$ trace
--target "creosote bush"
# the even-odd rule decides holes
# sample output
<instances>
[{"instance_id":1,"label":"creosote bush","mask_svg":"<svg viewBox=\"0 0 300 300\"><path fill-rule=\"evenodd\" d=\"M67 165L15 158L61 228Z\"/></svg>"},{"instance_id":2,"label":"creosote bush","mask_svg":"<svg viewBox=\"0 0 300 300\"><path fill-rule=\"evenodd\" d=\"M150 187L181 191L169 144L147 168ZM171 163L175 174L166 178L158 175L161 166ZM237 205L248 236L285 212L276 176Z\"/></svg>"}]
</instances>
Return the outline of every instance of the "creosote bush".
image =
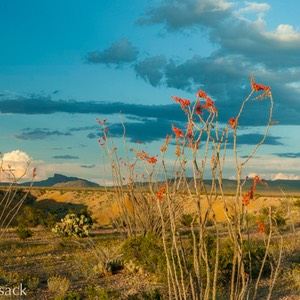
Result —
<instances>
[{"instance_id":1,"label":"creosote bush","mask_svg":"<svg viewBox=\"0 0 300 300\"><path fill-rule=\"evenodd\" d=\"M32 237L33 233L33 231L31 229L22 227L18 227L16 230L16 232L18 235L20 239L24 240L28 238Z\"/></svg>"},{"instance_id":2,"label":"creosote bush","mask_svg":"<svg viewBox=\"0 0 300 300\"><path fill-rule=\"evenodd\" d=\"M164 276L166 273L166 264L163 247L162 243L159 237L153 234L149 234L145 236L139 236L126 239L122 246L123 258L127 263L129 269L131 265L132 271L138 272L141 267L146 271L160 275Z\"/></svg>"},{"instance_id":3,"label":"creosote bush","mask_svg":"<svg viewBox=\"0 0 300 300\"><path fill-rule=\"evenodd\" d=\"M56 299L65 296L70 286L70 282L67 278L56 275L50 277L47 282L48 288L51 293L53 293L53 294Z\"/></svg>"}]
</instances>

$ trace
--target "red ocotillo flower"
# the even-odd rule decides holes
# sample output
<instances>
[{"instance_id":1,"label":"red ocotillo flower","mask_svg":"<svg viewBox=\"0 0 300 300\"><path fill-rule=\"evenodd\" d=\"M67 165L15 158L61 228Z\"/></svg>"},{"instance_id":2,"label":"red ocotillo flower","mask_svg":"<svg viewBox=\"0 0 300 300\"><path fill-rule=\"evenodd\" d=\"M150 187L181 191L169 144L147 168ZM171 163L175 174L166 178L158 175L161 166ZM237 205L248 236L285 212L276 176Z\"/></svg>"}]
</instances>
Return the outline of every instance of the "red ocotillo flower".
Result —
<instances>
[{"instance_id":1,"label":"red ocotillo flower","mask_svg":"<svg viewBox=\"0 0 300 300\"><path fill-rule=\"evenodd\" d=\"M237 127L237 123L236 118L232 117L228 122L229 124L232 129L236 129Z\"/></svg>"},{"instance_id":2,"label":"red ocotillo flower","mask_svg":"<svg viewBox=\"0 0 300 300\"><path fill-rule=\"evenodd\" d=\"M267 230L267 226L264 224L262 220L259 220L258 223L258 232L261 233L265 232Z\"/></svg>"},{"instance_id":3,"label":"red ocotillo flower","mask_svg":"<svg viewBox=\"0 0 300 300\"><path fill-rule=\"evenodd\" d=\"M181 98L176 96L171 96L171 97L173 100L181 105L185 106L189 106L190 104L190 100Z\"/></svg>"},{"instance_id":4,"label":"red ocotillo flower","mask_svg":"<svg viewBox=\"0 0 300 300\"><path fill-rule=\"evenodd\" d=\"M204 99L208 96L207 95L204 91L200 90L195 94L199 97Z\"/></svg>"},{"instance_id":5,"label":"red ocotillo flower","mask_svg":"<svg viewBox=\"0 0 300 300\"><path fill-rule=\"evenodd\" d=\"M250 201L249 192L244 192L242 196L243 198L243 202L245 206L249 205L250 203Z\"/></svg>"},{"instance_id":6,"label":"red ocotillo flower","mask_svg":"<svg viewBox=\"0 0 300 300\"><path fill-rule=\"evenodd\" d=\"M196 105L195 113L198 115L199 115L203 114L203 110L202 112L203 107L199 101Z\"/></svg>"},{"instance_id":7,"label":"red ocotillo flower","mask_svg":"<svg viewBox=\"0 0 300 300\"><path fill-rule=\"evenodd\" d=\"M254 79L254 76L251 76L251 82L252 90L257 91L262 91L269 92L271 90L270 86L264 86L266 85L256 83Z\"/></svg>"},{"instance_id":8,"label":"red ocotillo flower","mask_svg":"<svg viewBox=\"0 0 300 300\"><path fill-rule=\"evenodd\" d=\"M166 186L165 182L161 187L157 193L157 199L160 201L164 200L163 199L163 195L165 191L166 187Z\"/></svg>"},{"instance_id":9,"label":"red ocotillo flower","mask_svg":"<svg viewBox=\"0 0 300 300\"><path fill-rule=\"evenodd\" d=\"M155 164L157 161L156 157L152 156L150 157L149 157L147 161L149 162L147 163Z\"/></svg>"},{"instance_id":10,"label":"red ocotillo flower","mask_svg":"<svg viewBox=\"0 0 300 300\"><path fill-rule=\"evenodd\" d=\"M184 135L183 131L173 125L172 126L172 130L176 136L176 137L183 138L184 136Z\"/></svg>"}]
</instances>

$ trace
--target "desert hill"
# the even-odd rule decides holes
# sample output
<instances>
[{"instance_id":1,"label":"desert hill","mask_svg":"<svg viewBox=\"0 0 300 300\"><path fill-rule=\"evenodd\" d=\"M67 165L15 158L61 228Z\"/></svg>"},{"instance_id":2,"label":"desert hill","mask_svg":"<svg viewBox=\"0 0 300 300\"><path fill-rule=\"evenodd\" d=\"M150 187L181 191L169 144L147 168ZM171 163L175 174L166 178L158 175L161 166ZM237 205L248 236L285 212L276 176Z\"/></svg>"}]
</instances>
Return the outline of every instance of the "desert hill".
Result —
<instances>
[{"instance_id":1,"label":"desert hill","mask_svg":"<svg viewBox=\"0 0 300 300\"><path fill-rule=\"evenodd\" d=\"M41 187L54 187L52 186L59 187L98 187L100 186L96 183L83 179L76 177L71 177L60 174L54 174L53 177L49 177L48 179L39 181L35 181L32 186ZM23 186L29 186L31 182L27 182L20 184Z\"/></svg>"},{"instance_id":2,"label":"desert hill","mask_svg":"<svg viewBox=\"0 0 300 300\"><path fill-rule=\"evenodd\" d=\"M70 210L79 211L82 209L89 210L100 225L108 225L112 219L120 213L116 199L117 195L112 188L104 188L93 182L75 177L70 177L59 174L54 174L54 176L42 181L35 182L29 196L23 205L28 205L48 211L56 214L60 217L65 215ZM266 181L265 184L258 184L256 191L255 200L248 205L249 212L256 212L263 207L268 205L279 206L285 201L285 196L282 191L288 196L287 198L290 203L299 199L300 191L300 181L284 180L279 180L275 181ZM236 182L232 180L223 179L223 188L226 194L226 201L234 201L234 196L236 188ZM224 220L224 207L221 197L214 200L213 207L219 221ZM185 213L192 213L193 209L193 200L184 197L182 204L183 209ZM247 191L253 182L250 178L244 185L243 190ZM141 185L142 190L147 193L147 186L145 183ZM208 189L211 184L211 180L205 180L205 184ZM22 195L17 193L16 202ZM5 195L5 187L0 197ZM23 184L25 191L27 184ZM189 185L193 187L193 181ZM203 203L207 202L204 197ZM20 191L24 190L21 187Z\"/></svg>"}]
</instances>

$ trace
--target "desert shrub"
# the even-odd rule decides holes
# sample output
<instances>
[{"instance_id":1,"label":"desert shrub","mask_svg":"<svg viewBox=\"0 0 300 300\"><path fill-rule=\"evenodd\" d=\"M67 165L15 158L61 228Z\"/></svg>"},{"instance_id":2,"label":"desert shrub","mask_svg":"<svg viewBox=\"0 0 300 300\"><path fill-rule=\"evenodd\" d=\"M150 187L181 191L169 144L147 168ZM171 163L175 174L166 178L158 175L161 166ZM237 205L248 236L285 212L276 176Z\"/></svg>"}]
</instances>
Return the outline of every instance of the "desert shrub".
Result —
<instances>
[{"instance_id":1,"label":"desert shrub","mask_svg":"<svg viewBox=\"0 0 300 300\"><path fill-rule=\"evenodd\" d=\"M55 215L48 212L46 212L42 210L33 208L29 206L25 206L22 213L17 219L19 228L20 227L27 227L31 228L36 226L41 225L46 228L50 228L50 227L54 226L56 217Z\"/></svg>"},{"instance_id":2,"label":"desert shrub","mask_svg":"<svg viewBox=\"0 0 300 300\"><path fill-rule=\"evenodd\" d=\"M91 300L97 299L100 300L115 300L120 299L120 296L118 292L108 289L98 289L94 286L93 286L90 285L85 288L85 293L86 299Z\"/></svg>"},{"instance_id":3,"label":"desert shrub","mask_svg":"<svg viewBox=\"0 0 300 300\"><path fill-rule=\"evenodd\" d=\"M143 292L127 296L127 300L161 300L164 298L158 289L153 289L155 290L147 291L143 291Z\"/></svg>"},{"instance_id":4,"label":"desert shrub","mask_svg":"<svg viewBox=\"0 0 300 300\"><path fill-rule=\"evenodd\" d=\"M257 278L261 267L266 250L266 248L264 244L257 242L253 242L249 243L244 241L242 246L244 270L247 275L253 279ZM221 282L227 284L231 277L233 263L234 250L233 245L231 241L227 240L222 243L221 248L219 254L219 269L222 275ZM262 275L266 276L270 275L271 270L270 267L270 254L264 267Z\"/></svg>"},{"instance_id":5,"label":"desert shrub","mask_svg":"<svg viewBox=\"0 0 300 300\"><path fill-rule=\"evenodd\" d=\"M70 282L67 278L59 276L52 276L48 279L47 283L49 291L53 293L55 297L64 297L66 294L70 286Z\"/></svg>"},{"instance_id":6,"label":"desert shrub","mask_svg":"<svg viewBox=\"0 0 300 300\"><path fill-rule=\"evenodd\" d=\"M272 212L271 217L272 225L276 227L284 227L286 224L286 219L283 211L277 208L272 208ZM264 220L268 220L269 218L269 212L268 208L265 208L261 209L261 219Z\"/></svg>"},{"instance_id":7,"label":"desert shrub","mask_svg":"<svg viewBox=\"0 0 300 300\"><path fill-rule=\"evenodd\" d=\"M25 206L21 215L17 218L18 224L18 226L27 227L36 227L38 224L39 226L39 217L37 213L36 214L36 210L29 206Z\"/></svg>"},{"instance_id":8,"label":"desert shrub","mask_svg":"<svg viewBox=\"0 0 300 300\"><path fill-rule=\"evenodd\" d=\"M5 283L7 285L13 285L22 283L24 278L23 277L19 272L9 271L11 272L3 272L2 275L2 279Z\"/></svg>"},{"instance_id":9,"label":"desert shrub","mask_svg":"<svg viewBox=\"0 0 300 300\"><path fill-rule=\"evenodd\" d=\"M118 258L111 258L109 259L105 259L98 262L93 268L93 272L97 275L103 276L112 275L116 273L124 268L124 264L122 259Z\"/></svg>"},{"instance_id":10,"label":"desert shrub","mask_svg":"<svg viewBox=\"0 0 300 300\"><path fill-rule=\"evenodd\" d=\"M82 295L81 297L80 293L73 291L71 293L70 291L67 295L63 296L59 296L55 297L55 299L53 300L80 300L82 299Z\"/></svg>"},{"instance_id":11,"label":"desert shrub","mask_svg":"<svg viewBox=\"0 0 300 300\"><path fill-rule=\"evenodd\" d=\"M287 276L289 281L291 285L291 288L295 289L296 291L300 293L300 266L295 264L295 265L292 266L288 272Z\"/></svg>"},{"instance_id":12,"label":"desert shrub","mask_svg":"<svg viewBox=\"0 0 300 300\"><path fill-rule=\"evenodd\" d=\"M53 214L49 212L42 212L41 210L41 217L39 219L39 224L46 228L53 228L51 227L55 226L56 220L56 214Z\"/></svg>"},{"instance_id":13,"label":"desert shrub","mask_svg":"<svg viewBox=\"0 0 300 300\"><path fill-rule=\"evenodd\" d=\"M79 213L70 213L68 214L61 220L61 224L57 224L52 230L53 232L67 237L71 236L80 237L87 237L89 234L89 230L92 226L93 225L93 221L90 215L87 211L82 211Z\"/></svg>"},{"instance_id":14,"label":"desert shrub","mask_svg":"<svg viewBox=\"0 0 300 300\"><path fill-rule=\"evenodd\" d=\"M147 271L158 274L164 274L166 271L166 263L163 246L161 241L158 236L153 234L149 234L145 236L139 236L127 239L123 244L122 249L124 256L124 260L131 261L136 264L140 266Z\"/></svg>"},{"instance_id":15,"label":"desert shrub","mask_svg":"<svg viewBox=\"0 0 300 300\"><path fill-rule=\"evenodd\" d=\"M191 224L194 220L194 215L192 214L182 214L181 218L180 219L180 223L184 226L189 226L187 227L191 226Z\"/></svg>"},{"instance_id":16,"label":"desert shrub","mask_svg":"<svg viewBox=\"0 0 300 300\"><path fill-rule=\"evenodd\" d=\"M33 231L31 229L22 227L18 227L16 230L16 232L18 235L20 239L24 240L30 237L32 237L33 233Z\"/></svg>"},{"instance_id":17,"label":"desert shrub","mask_svg":"<svg viewBox=\"0 0 300 300\"><path fill-rule=\"evenodd\" d=\"M28 276L30 277L26 278L26 282L25 282L28 289L33 291L37 289L40 282L40 279L38 277L34 276Z\"/></svg>"}]
</instances>

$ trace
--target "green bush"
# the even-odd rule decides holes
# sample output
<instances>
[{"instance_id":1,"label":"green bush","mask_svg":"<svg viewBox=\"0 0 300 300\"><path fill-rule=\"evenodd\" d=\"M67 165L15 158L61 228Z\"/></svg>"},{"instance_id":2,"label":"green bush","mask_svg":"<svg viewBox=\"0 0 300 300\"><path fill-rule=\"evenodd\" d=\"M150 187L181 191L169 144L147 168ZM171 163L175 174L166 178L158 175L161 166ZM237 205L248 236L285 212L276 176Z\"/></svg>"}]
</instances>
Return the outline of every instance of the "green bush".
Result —
<instances>
[{"instance_id":1,"label":"green bush","mask_svg":"<svg viewBox=\"0 0 300 300\"><path fill-rule=\"evenodd\" d=\"M58 275L56 276L52 276L48 279L47 283L49 291L55 295L54 299L59 299L67 295L67 292L70 286L70 281L66 277L62 277Z\"/></svg>"},{"instance_id":2,"label":"green bush","mask_svg":"<svg viewBox=\"0 0 300 300\"><path fill-rule=\"evenodd\" d=\"M286 219L284 216L284 212L281 210L277 208L273 208L271 217L272 225L278 227L282 227L286 225ZM269 212L267 208L263 208L261 211L261 219L266 220L266 222L269 218Z\"/></svg>"},{"instance_id":3,"label":"green bush","mask_svg":"<svg viewBox=\"0 0 300 300\"><path fill-rule=\"evenodd\" d=\"M192 222L193 222L194 218L194 215L192 214L182 214L181 219L180 217L180 222L183 226L190 227Z\"/></svg>"},{"instance_id":4,"label":"green bush","mask_svg":"<svg viewBox=\"0 0 300 300\"><path fill-rule=\"evenodd\" d=\"M17 234L18 234L19 238L24 240L32 236L33 235L33 231L28 228L20 227L19 226L16 230Z\"/></svg>"},{"instance_id":5,"label":"green bush","mask_svg":"<svg viewBox=\"0 0 300 300\"><path fill-rule=\"evenodd\" d=\"M252 279L257 278L260 270L265 253L266 249L264 245L257 242L253 242L249 244L248 242L244 242L242 247L243 255L243 260L245 271L245 273L249 275ZM232 266L234 251L232 243L230 241L226 241L220 246L219 259L219 269L222 275L222 279L225 283L231 278ZM262 275L265 276L269 275L271 270L270 267L270 255L269 255L265 264Z\"/></svg>"},{"instance_id":6,"label":"green bush","mask_svg":"<svg viewBox=\"0 0 300 300\"><path fill-rule=\"evenodd\" d=\"M42 210L33 208L29 206L25 206L23 209L22 214L19 215L17 219L18 223L18 227L28 228L32 228L41 225L46 228L50 228L54 226L56 222L56 216L48 212L46 212Z\"/></svg>"},{"instance_id":7,"label":"green bush","mask_svg":"<svg viewBox=\"0 0 300 300\"><path fill-rule=\"evenodd\" d=\"M155 289L151 291L144 291L139 294L137 294L131 295L127 297L127 300L162 300L163 298L163 297L159 291L158 289Z\"/></svg>"},{"instance_id":8,"label":"green bush","mask_svg":"<svg viewBox=\"0 0 300 300\"><path fill-rule=\"evenodd\" d=\"M140 266L145 270L149 272L158 274L162 275L166 273L166 263L163 246L160 238L153 234L149 234L145 236L140 236L132 238L128 238L124 243L122 247L123 257L127 262L131 261Z\"/></svg>"},{"instance_id":9,"label":"green bush","mask_svg":"<svg viewBox=\"0 0 300 300\"><path fill-rule=\"evenodd\" d=\"M80 213L70 213L68 214L61 220L61 224L57 224L52 230L53 232L61 235L67 237L71 236L80 237L87 237L89 234L89 230L92 226L93 225L93 221L89 213L85 211L81 211Z\"/></svg>"},{"instance_id":10,"label":"green bush","mask_svg":"<svg viewBox=\"0 0 300 300\"><path fill-rule=\"evenodd\" d=\"M34 276L29 276L29 277L25 279L27 280L25 282L28 289L34 291L37 289L40 282L40 279L38 277Z\"/></svg>"},{"instance_id":11,"label":"green bush","mask_svg":"<svg viewBox=\"0 0 300 300\"><path fill-rule=\"evenodd\" d=\"M86 299L91 300L97 299L100 300L113 300L120 299L120 296L118 292L107 289L98 289L94 286L89 285L89 286L86 287L85 292Z\"/></svg>"},{"instance_id":12,"label":"green bush","mask_svg":"<svg viewBox=\"0 0 300 300\"><path fill-rule=\"evenodd\" d=\"M55 297L55 300L80 300L82 299L81 295L77 292L73 291L74 292L69 292L67 295L63 296L59 296Z\"/></svg>"}]
</instances>

